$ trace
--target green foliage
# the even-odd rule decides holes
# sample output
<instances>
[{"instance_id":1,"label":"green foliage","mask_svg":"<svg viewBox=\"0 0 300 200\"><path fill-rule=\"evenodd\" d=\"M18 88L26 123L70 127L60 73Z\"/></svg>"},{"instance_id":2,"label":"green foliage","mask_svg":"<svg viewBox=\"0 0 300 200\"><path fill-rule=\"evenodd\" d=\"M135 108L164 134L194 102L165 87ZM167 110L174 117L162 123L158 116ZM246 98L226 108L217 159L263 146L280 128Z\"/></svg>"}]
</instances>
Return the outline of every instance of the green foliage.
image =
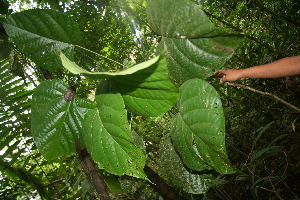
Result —
<instances>
[{"instance_id":1,"label":"green foliage","mask_svg":"<svg viewBox=\"0 0 300 200\"><path fill-rule=\"evenodd\" d=\"M185 82L180 88L180 94L178 103L179 113L174 116L171 126L171 138L176 150L181 156L185 164L191 169L199 171L214 169L221 173L234 173L235 171L228 160L225 147L225 129L224 116L221 102L217 93L211 85L200 79L192 79Z\"/></svg>"},{"instance_id":2,"label":"green foliage","mask_svg":"<svg viewBox=\"0 0 300 200\"><path fill-rule=\"evenodd\" d=\"M9 36L18 46L21 51L25 53L33 61L37 64L51 71L61 67L61 62L59 56L57 55L57 51L62 51L70 58L74 58L74 48L71 44L77 44L81 38L81 33L77 24L70 18L57 11L49 10L33 9L13 14L6 18L3 24L6 31Z\"/></svg>"},{"instance_id":3,"label":"green foliage","mask_svg":"<svg viewBox=\"0 0 300 200\"><path fill-rule=\"evenodd\" d=\"M83 99L76 96L74 101L66 101L64 97L69 87L68 85L61 81L54 80L43 81L36 89L33 96L32 107L32 117L31 121L32 135L37 146L45 158L49 160L58 158L63 155L67 155L75 152L75 140L80 137L80 132L82 132L82 125L85 114L95 106L87 99Z\"/></svg>"},{"instance_id":4,"label":"green foliage","mask_svg":"<svg viewBox=\"0 0 300 200\"><path fill-rule=\"evenodd\" d=\"M183 190L189 193L195 194L199 194L206 193L210 187L215 185L215 178L213 174L208 171L200 173L196 171L191 170L185 166L175 149L170 137L166 137L162 138L162 140L159 153L160 153L160 159L162 163L162 169L172 184L183 188Z\"/></svg>"},{"instance_id":5,"label":"green foliage","mask_svg":"<svg viewBox=\"0 0 300 200\"><path fill-rule=\"evenodd\" d=\"M233 54L234 50L243 38L242 35L236 34L232 30L214 26L213 24L200 7L193 3L188 1L164 0L166 1L150 0L148 3L147 9L150 26L157 34L163 37L160 43L160 49L166 49L166 56L170 73L176 82L183 82L193 78L198 78L205 79L211 76L215 70L219 69ZM168 6L172 3L172 7Z\"/></svg>"},{"instance_id":6,"label":"green foliage","mask_svg":"<svg viewBox=\"0 0 300 200\"><path fill-rule=\"evenodd\" d=\"M275 122L271 122L266 125L267 126L260 128L262 129L257 130L257 135L254 139L252 149L253 149L253 153L252 153L246 166L248 167L252 174L260 174L261 172L259 165L264 165L264 164L267 160L271 159L280 154L283 150L283 146L273 145L275 144L281 139L287 136L286 134L280 135L274 139L266 146L257 146L257 144L261 138L263 134L266 134L266 132L274 123ZM259 194L257 186L262 185L268 184L269 181L279 181L281 177L276 175L272 175L265 177L258 177L251 175L249 178L252 185L250 191L254 199L258 199L260 195Z\"/></svg>"},{"instance_id":7,"label":"green foliage","mask_svg":"<svg viewBox=\"0 0 300 200\"><path fill-rule=\"evenodd\" d=\"M178 90L175 86L171 81L168 75L167 67L165 58L163 57L158 60L158 62L143 70L137 72L137 73L126 76L122 76L119 78L113 77L112 79L118 89L122 95L124 99L125 103L129 109L137 114L145 116L152 117L160 115L166 112L172 108L176 102L178 94Z\"/></svg>"},{"instance_id":8,"label":"green foliage","mask_svg":"<svg viewBox=\"0 0 300 200\"><path fill-rule=\"evenodd\" d=\"M1 170L0 183L1 187L0 194L1 196L11 198L17 198L17 196L21 196L31 191L31 187L38 189L35 184L41 183L46 178L38 177L31 172L37 166L28 160L30 159L34 159L35 155L34 154L28 155L28 150L36 151L36 149L33 145L33 141L29 136L31 135L30 126L30 111L32 90L26 90L22 79L11 74L10 71L10 59L0 61L0 78L0 123L1 127L0 134L0 139L1 143L0 147L1 151L1 155L0 172ZM44 196L46 192L43 192L39 195ZM27 166L32 165L32 168Z\"/></svg>"},{"instance_id":9,"label":"green foliage","mask_svg":"<svg viewBox=\"0 0 300 200\"><path fill-rule=\"evenodd\" d=\"M217 29L211 24L210 20L202 10L195 4L189 1L161 0L163 1L153 0L149 0L147 5L148 19L149 23L153 30L155 32L159 35L164 36L170 38L196 38L200 36L204 37L208 37L215 36L213 32Z\"/></svg>"},{"instance_id":10,"label":"green foliage","mask_svg":"<svg viewBox=\"0 0 300 200\"><path fill-rule=\"evenodd\" d=\"M156 63L160 58L161 57L157 57L148 61L145 62L129 68L123 71L115 72L117 73L103 72L90 72L79 67L76 63L71 61L62 53L60 53L60 55L62 62L63 66L72 73L77 74L82 74L98 79L103 79L115 76L121 76L128 75L132 74L149 67L150 66Z\"/></svg>"},{"instance_id":11,"label":"green foliage","mask_svg":"<svg viewBox=\"0 0 300 200\"><path fill-rule=\"evenodd\" d=\"M76 103L65 102L63 98L63 91L68 90L65 84L61 89L55 81L50 85L40 85L36 91L34 96L32 117L33 136L37 145L46 158L51 159L70 153L74 152L74 143L80 130L76 130L81 127L80 123L77 127L75 131L70 126L76 121L84 121L83 126L83 131L79 138L83 138L85 145L100 168L104 169L111 173L118 175L126 174L146 178L142 171L145 160L141 150L139 151L132 142L131 135L128 125L126 127L126 111L125 113L122 96L128 108L137 113L147 116L155 116L164 113L174 105L176 97L176 89L167 76L165 59L157 58L135 66L124 71L115 73L99 72L89 72L81 68L71 61L62 53L60 55L64 67L76 74L80 73L100 79L111 77L114 82L115 87L108 81L103 82L98 87L95 98L97 107L88 111L86 117L74 119L69 117L69 104L73 105ZM196 139L189 141L191 148L196 143L198 150L196 151L188 152L190 147L183 151L181 142L186 143L185 139L180 137L188 133L174 130L172 135L175 146L179 151L188 167L200 171L213 168L222 173L232 173L234 172L229 165L224 146L224 134L220 134L224 131L224 120L220 120L217 125L211 124L213 130L223 125L223 128L215 133L208 130L196 128L190 136L196 133L202 135L209 134L216 135L209 137L216 139L209 142L208 147L205 148L201 141ZM183 123L175 117L172 127L181 127ZM86 113L79 113L76 107L75 112L74 116L84 116ZM207 118L203 116L204 121L209 120L210 122L212 118L209 113ZM199 112L189 118L193 118L197 121ZM194 106L196 102L189 102L186 107ZM203 151L205 154L197 156L198 151ZM217 115L222 119L222 112L218 111ZM181 98L188 98L184 91ZM212 98L219 98L215 94ZM194 93L199 92L188 89ZM206 82L202 82L198 85L202 85ZM211 160L205 158L211 156ZM204 130L203 134L198 131ZM72 109L70 116L74 113ZM61 148L67 144L68 147ZM39 93L44 91L44 95ZM50 149L55 149L55 151L50 151ZM70 135L72 138L65 137ZM204 99L210 102L210 99ZM202 103L206 105L207 101ZM49 123L40 123L46 121ZM184 130L182 127L178 130ZM191 126L188 122L187 126ZM216 146L211 150L212 146ZM215 107L219 105L212 105Z\"/></svg>"},{"instance_id":12,"label":"green foliage","mask_svg":"<svg viewBox=\"0 0 300 200\"><path fill-rule=\"evenodd\" d=\"M5 34L1 33L0 34L0 46L1 50L0 55L0 59L3 60L9 57L11 50L11 46L8 40L8 38ZM4 27L0 27L0 29L2 28Z\"/></svg>"},{"instance_id":13,"label":"green foliage","mask_svg":"<svg viewBox=\"0 0 300 200\"><path fill-rule=\"evenodd\" d=\"M85 197L93 197L90 186L76 170L74 153L78 137L83 148L86 148L101 170L101 174L108 174L108 177L128 175L148 180L142 169L149 161L150 155L154 155L164 169L160 171L160 166L153 166L162 177L175 188L183 189L186 193L199 194L209 192L209 188L217 184L216 177L220 174L229 174L237 172L230 162L225 149L225 120L220 98L213 86L201 79L207 79L230 58L243 37L234 31L213 24L201 7L189 1L162 0L149 0L146 5L144 1L134 1L136 5L123 1L111 2L112 6L106 2L91 2L87 4L80 2L74 2L60 6L52 1L47 2L60 11L45 9L33 9L13 14L4 19L4 27L10 38L17 46L13 52L17 60L23 57L29 58L28 62L22 62L25 70L29 64L35 71L34 75L42 82L36 87L32 99L31 120L31 132L38 150L48 161L44 166L51 166L48 162L59 163L62 169L69 168L66 173L73 173L69 178L67 184L73 184L73 189L61 195L56 191L46 190L51 197L71 198ZM282 150L275 145L277 139L273 145L253 155L253 160L260 159L268 153L273 154ZM21 114L27 111L31 102L29 97L28 103L14 98L11 103L17 102L20 109L16 110L6 103L15 114ZM60 78L45 81L45 68L52 75ZM145 29L140 36L133 36L132 31L137 31L136 25ZM154 41L161 41L156 51L160 55L152 59L155 47ZM4 141L3 146L9 146L14 137L10 135ZM160 120L163 125L151 132L156 120ZM147 19L144 13L134 13L138 10L147 10ZM122 191L116 183L117 192L111 191L116 194ZM4 79L7 88L11 84L8 80ZM77 95L72 90L71 85L76 87ZM137 126L143 127L134 133L133 126L137 130ZM9 148L17 148L18 142ZM123 8L113 7L115 3ZM24 91L24 98L28 98L27 93ZM84 183L79 188L80 180ZM58 177L53 175L53 181ZM143 182L139 187L145 187ZM117 182L114 178L112 185ZM12 116L7 115L6 120ZM43 178L43 173L38 174Z\"/></svg>"},{"instance_id":14,"label":"green foliage","mask_svg":"<svg viewBox=\"0 0 300 200\"><path fill-rule=\"evenodd\" d=\"M103 168L109 172L118 175L126 174L142 178L146 178L142 170L145 164L145 157L142 150L134 145L132 138L129 125L127 121L127 112L124 107L124 102L121 95L117 91L113 84L108 81L102 81L97 88L95 100L98 107L89 111L84 121L83 127L85 131L83 138L87 148L91 154L94 160L100 168Z\"/></svg>"},{"instance_id":15,"label":"green foliage","mask_svg":"<svg viewBox=\"0 0 300 200\"><path fill-rule=\"evenodd\" d=\"M248 199L298 199L300 193L299 188L294 186L299 178L299 125L299 114L273 99L244 89L224 86L216 81L212 83L221 94L226 118L227 148L231 163L244 173L242 175L224 178L229 182L219 187L214 187L218 190L219 196L211 192L208 198L226 198L221 193L226 192L233 199L243 198ZM299 44L297 40L300 29L299 22L300 17L299 13L300 1L294 1L268 0L264 1L258 0L252 1L240 0L238 1L201 1L201 6L209 15L211 20L217 24L222 23L225 27L229 27L245 34L245 38L231 59L225 64L226 68L233 68L240 69L265 64L289 56L299 55ZM300 108L299 99L299 76L276 79L245 79L242 83L256 89L274 94ZM263 127L269 127L263 131Z\"/></svg>"},{"instance_id":16,"label":"green foliage","mask_svg":"<svg viewBox=\"0 0 300 200\"><path fill-rule=\"evenodd\" d=\"M8 14L9 10L8 7L9 9L9 4L7 0L1 0L0 3L0 14Z\"/></svg>"},{"instance_id":17,"label":"green foliage","mask_svg":"<svg viewBox=\"0 0 300 200\"><path fill-rule=\"evenodd\" d=\"M231 57L234 52L234 49L232 45L236 42L236 45L241 38L237 37L229 37L222 36L218 37L207 38L191 39L180 39L182 40L175 39L163 38L160 45L167 49L166 56L171 76L177 81L183 82L191 78L200 78L205 79L213 75L213 72L223 66L227 59Z\"/></svg>"},{"instance_id":18,"label":"green foliage","mask_svg":"<svg viewBox=\"0 0 300 200\"><path fill-rule=\"evenodd\" d=\"M171 81L167 73L167 65L164 57L160 56L134 66L122 71L114 73L104 72L89 72L81 68L73 62L72 62L61 53L62 62L65 68L75 74L81 73L99 80L110 77L113 81L119 92L121 93L126 105L131 111L141 115L152 117L160 115L168 111L175 103L177 96L178 90Z\"/></svg>"}]
</instances>

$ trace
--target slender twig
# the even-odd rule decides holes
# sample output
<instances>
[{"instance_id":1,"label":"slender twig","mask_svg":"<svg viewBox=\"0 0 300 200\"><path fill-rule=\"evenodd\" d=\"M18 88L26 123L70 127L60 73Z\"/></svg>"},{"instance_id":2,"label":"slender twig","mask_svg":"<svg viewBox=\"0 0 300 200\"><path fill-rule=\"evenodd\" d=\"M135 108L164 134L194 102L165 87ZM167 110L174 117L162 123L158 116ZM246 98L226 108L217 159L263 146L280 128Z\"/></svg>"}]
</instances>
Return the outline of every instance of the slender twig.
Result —
<instances>
[{"instance_id":1,"label":"slender twig","mask_svg":"<svg viewBox=\"0 0 300 200\"><path fill-rule=\"evenodd\" d=\"M289 103L275 95L267 92L260 91L251 87L244 85L240 84L230 83L227 82L226 84L230 86L236 87L240 87L244 89L248 89L249 90L263 95L270 96L291 108L299 112L300 112L300 108L297 107Z\"/></svg>"},{"instance_id":2,"label":"slender twig","mask_svg":"<svg viewBox=\"0 0 300 200\"><path fill-rule=\"evenodd\" d=\"M282 199L279 194L278 194L274 184L273 183L270 177L274 175L274 171L273 169L270 173L266 165L266 164L265 160L264 162L265 166L264 164L265 169L269 174L268 178L267 176L269 183L270 181L270 184L273 190L273 194L274 192L275 194L278 198L278 199L282 200ZM279 182L282 180L277 181Z\"/></svg>"},{"instance_id":3,"label":"slender twig","mask_svg":"<svg viewBox=\"0 0 300 200\"><path fill-rule=\"evenodd\" d=\"M106 59L119 65L125 67L124 65L118 62L107 57L95 52L81 46L77 45L73 45L73 46L78 47L89 52L101 57Z\"/></svg>"},{"instance_id":4,"label":"slender twig","mask_svg":"<svg viewBox=\"0 0 300 200\"><path fill-rule=\"evenodd\" d=\"M270 192L274 193L274 191L260 186L256 186L256 188L259 188Z\"/></svg>"}]
</instances>

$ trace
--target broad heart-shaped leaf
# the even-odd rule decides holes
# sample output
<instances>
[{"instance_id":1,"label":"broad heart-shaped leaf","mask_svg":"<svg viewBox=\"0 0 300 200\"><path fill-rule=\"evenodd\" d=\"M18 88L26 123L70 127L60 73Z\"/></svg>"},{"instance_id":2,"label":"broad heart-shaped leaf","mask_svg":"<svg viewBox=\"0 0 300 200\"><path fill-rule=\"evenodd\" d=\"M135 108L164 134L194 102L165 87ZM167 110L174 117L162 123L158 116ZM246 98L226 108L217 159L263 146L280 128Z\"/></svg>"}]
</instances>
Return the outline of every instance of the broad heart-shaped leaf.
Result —
<instances>
[{"instance_id":1,"label":"broad heart-shaped leaf","mask_svg":"<svg viewBox=\"0 0 300 200\"><path fill-rule=\"evenodd\" d=\"M177 99L178 95L178 90L174 84L170 79L168 73L165 57L161 57L158 61L149 67L132 74L125 76L113 77L111 78L122 95L124 99L126 106L132 111L138 114L145 116L152 117L160 115L166 112L171 109L174 105Z\"/></svg>"},{"instance_id":2,"label":"broad heart-shaped leaf","mask_svg":"<svg viewBox=\"0 0 300 200\"><path fill-rule=\"evenodd\" d=\"M206 15L201 8L194 3L188 0L147 0L147 13L148 19L151 29L159 35L170 38L189 38L208 37L215 36L215 32L217 29Z\"/></svg>"},{"instance_id":3,"label":"broad heart-shaped leaf","mask_svg":"<svg viewBox=\"0 0 300 200\"><path fill-rule=\"evenodd\" d=\"M89 72L81 68L73 62L68 59L62 52L61 54L61 59L64 67L74 74L82 74L99 79L109 78L113 80L115 85L124 99L126 106L132 111L138 114L151 117L157 116L166 112L173 107L178 96L178 90L169 78L165 56L159 56L147 61L134 66L123 71L114 73L104 72Z\"/></svg>"},{"instance_id":4,"label":"broad heart-shaped leaf","mask_svg":"<svg viewBox=\"0 0 300 200\"><path fill-rule=\"evenodd\" d=\"M220 27L215 27L200 7L189 0L149 0L147 6L147 14L149 19L150 27L158 34L163 36L158 49L163 50L167 49L165 53L167 60L168 67L171 77L178 82L182 82L194 78L198 78L205 79L210 76L213 75L214 71L220 69L226 61L231 57L234 52L234 50L243 38L241 34L237 34L231 30Z\"/></svg>"},{"instance_id":5,"label":"broad heart-shaped leaf","mask_svg":"<svg viewBox=\"0 0 300 200\"><path fill-rule=\"evenodd\" d=\"M24 11L10 15L3 23L4 28L9 36L25 54L28 57L37 64L49 70L53 70L62 67L59 55L56 54L56 51L63 51L69 58L73 58L74 54L74 49L72 44L77 44L81 38L81 33L77 24L77 23L67 16L58 11L43 9L33 9Z\"/></svg>"},{"instance_id":6,"label":"broad heart-shaped leaf","mask_svg":"<svg viewBox=\"0 0 300 200\"><path fill-rule=\"evenodd\" d=\"M103 80L98 86L95 99L97 104L97 108L89 111L86 116L83 127L84 127L85 133L83 136L85 144L93 159L97 163L100 168L104 169L110 173L118 175L124 175L124 174L146 179L146 176L143 171L143 168L145 164L145 156L142 150L134 145L127 119L127 112L121 95L110 82L110 80Z\"/></svg>"},{"instance_id":7,"label":"broad heart-shaped leaf","mask_svg":"<svg viewBox=\"0 0 300 200\"><path fill-rule=\"evenodd\" d=\"M94 108L95 104L87 99L83 99L76 96L72 101L68 102L65 101L64 96L69 87L66 83L58 80L49 80L41 83L35 90L33 94L31 115L32 135L36 145L44 157L49 160L57 158L61 156L76 152L75 149L75 140L80 137L82 130L82 124L84 117L88 110Z\"/></svg>"},{"instance_id":8,"label":"broad heart-shaped leaf","mask_svg":"<svg viewBox=\"0 0 300 200\"><path fill-rule=\"evenodd\" d=\"M179 82L183 82L190 79L194 78L198 78L205 79L213 75L214 72L222 67L227 60L233 55L235 49L241 40L240 36L232 36L213 37L209 38L187 39L174 39L164 38L159 45L161 49L166 49L166 53L165 53L168 65L170 76Z\"/></svg>"},{"instance_id":9,"label":"broad heart-shaped leaf","mask_svg":"<svg viewBox=\"0 0 300 200\"><path fill-rule=\"evenodd\" d=\"M212 86L204 80L198 79L192 79L185 82L180 88L179 102L178 103L179 113L174 116L171 125L171 137L175 148L180 155L187 167L191 169L200 171L213 168L220 173L228 174L236 172L230 163L226 153L225 140L225 121L221 101L218 94Z\"/></svg>"},{"instance_id":10,"label":"broad heart-shaped leaf","mask_svg":"<svg viewBox=\"0 0 300 200\"><path fill-rule=\"evenodd\" d=\"M173 184L184 189L183 190L189 193L199 194L207 192L209 188L215 185L215 178L212 174L206 173L200 174L196 172L193 173L193 170L186 169L181 159L175 150L169 136L165 136L162 140L160 146L159 152L162 170L167 176L167 180Z\"/></svg>"}]
</instances>

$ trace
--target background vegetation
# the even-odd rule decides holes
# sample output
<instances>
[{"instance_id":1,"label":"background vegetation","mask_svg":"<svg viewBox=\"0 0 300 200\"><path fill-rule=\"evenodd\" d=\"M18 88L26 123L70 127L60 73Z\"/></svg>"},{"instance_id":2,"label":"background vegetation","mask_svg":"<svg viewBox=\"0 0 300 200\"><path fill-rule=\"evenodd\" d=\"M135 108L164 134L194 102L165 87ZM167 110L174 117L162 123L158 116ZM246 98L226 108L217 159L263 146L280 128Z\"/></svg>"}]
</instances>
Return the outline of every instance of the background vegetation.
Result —
<instances>
[{"instance_id":1,"label":"background vegetation","mask_svg":"<svg viewBox=\"0 0 300 200\"><path fill-rule=\"evenodd\" d=\"M207 80L218 90L223 102L226 120L226 145L230 160L239 172L231 175L218 175L217 184L204 194L191 194L167 180L172 187L186 199L299 199L300 193L298 182L300 175L299 113L270 97L237 87L219 83L217 79L210 76ZM15 44L6 35L5 31L1 26L0 45L1 69L0 90L1 142L0 146L2 150L1 163L0 196L7 199L29 199L53 193L52 199L97 198L82 172L75 155L65 156L50 162L43 158L32 141L30 126L30 110L32 90L38 83L48 79L60 79L71 85L76 84L78 95L89 96L89 91L93 89L97 83L91 78L82 79L70 75L66 71L50 72L33 64ZM83 33L83 41L80 45L111 59L111 60L101 57L95 58L95 54L77 48L76 62L86 69L96 66L98 71L115 71L123 69L112 60L126 65L139 63L153 57L159 39L149 27L145 11L146 1L135 1L128 7L128 1L69 1L65 2L49 1L30 2L24 1L18 2L1 0L0 13L3 18L20 9L37 8L49 8L63 12L74 19ZM245 35L245 39L225 66L229 68L244 68L274 61L284 57L299 54L300 1L266 0L232 1L196 1L216 25L222 25ZM142 137L145 142L147 157L147 164L159 174L161 166L159 159L159 147L161 139L168 131L167 127L175 110L158 117L150 118L132 115L132 129ZM279 79L251 79L240 82L256 89L274 94L299 108L299 76ZM122 176L118 178L121 184L117 191L110 192L113 199L163 199L162 194L154 191L148 182L135 178Z\"/></svg>"}]
</instances>

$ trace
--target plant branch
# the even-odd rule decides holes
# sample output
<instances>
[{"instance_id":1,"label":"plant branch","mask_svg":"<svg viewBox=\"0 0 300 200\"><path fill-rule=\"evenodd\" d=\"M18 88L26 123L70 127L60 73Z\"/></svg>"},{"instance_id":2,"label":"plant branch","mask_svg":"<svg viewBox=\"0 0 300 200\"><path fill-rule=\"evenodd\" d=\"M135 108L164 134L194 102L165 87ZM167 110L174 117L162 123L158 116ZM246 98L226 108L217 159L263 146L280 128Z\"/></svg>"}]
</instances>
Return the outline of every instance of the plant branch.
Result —
<instances>
[{"instance_id":1,"label":"plant branch","mask_svg":"<svg viewBox=\"0 0 300 200\"><path fill-rule=\"evenodd\" d=\"M232 29L242 34L249 39L265 47L269 50L274 52L278 52L278 50L274 48L273 48L268 44L264 42L260 42L262 41L258 39L257 38L243 32L245 31L235 26L231 23L229 23L223 20L223 18L219 17L208 12L204 10L203 10L205 13L207 15L213 18L214 18L223 24L227 27Z\"/></svg>"},{"instance_id":2,"label":"plant branch","mask_svg":"<svg viewBox=\"0 0 300 200\"><path fill-rule=\"evenodd\" d=\"M271 15L271 16L275 16L279 14L275 13L272 11L268 9L260 2L256 0L255 0L253 1L252 1L260 10L265 12ZM300 22L299 24L296 20L295 22L292 18L289 18L285 16L278 16L280 17L285 21L289 23L299 27L300 26Z\"/></svg>"},{"instance_id":3,"label":"plant branch","mask_svg":"<svg viewBox=\"0 0 300 200\"><path fill-rule=\"evenodd\" d=\"M93 161L88 152L86 149L81 149L79 139L76 139L76 149L78 156L79 154L79 159L81 167L89 182L93 187L94 189L101 199L107 200L111 200L111 199L106 188L106 186L105 182L98 172L98 168L95 162Z\"/></svg>"},{"instance_id":4,"label":"plant branch","mask_svg":"<svg viewBox=\"0 0 300 200\"><path fill-rule=\"evenodd\" d=\"M267 92L260 91L245 85L240 84L230 83L227 82L226 84L230 86L237 87L241 87L241 88L249 90L263 95L272 97L277 100L289 107L299 112L300 112L300 108L297 107L289 103L275 95Z\"/></svg>"}]
</instances>

